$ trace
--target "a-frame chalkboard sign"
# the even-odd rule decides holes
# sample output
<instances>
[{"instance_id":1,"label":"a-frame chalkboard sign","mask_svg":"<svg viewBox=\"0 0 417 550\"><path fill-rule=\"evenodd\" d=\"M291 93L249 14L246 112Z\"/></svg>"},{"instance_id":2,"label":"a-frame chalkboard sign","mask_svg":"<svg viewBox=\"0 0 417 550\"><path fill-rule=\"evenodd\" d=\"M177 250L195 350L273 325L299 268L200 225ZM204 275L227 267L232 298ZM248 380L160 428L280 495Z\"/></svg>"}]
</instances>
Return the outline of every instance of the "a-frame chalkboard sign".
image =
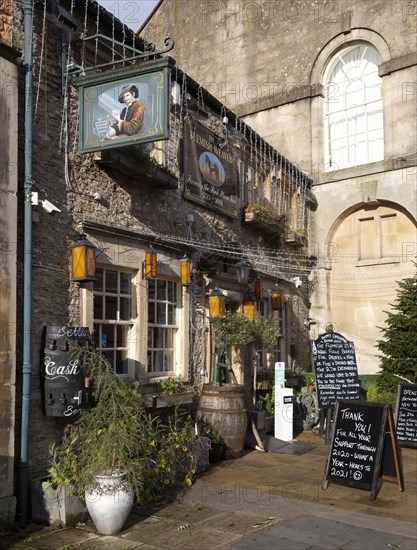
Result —
<instances>
[{"instance_id":1,"label":"a-frame chalkboard sign","mask_svg":"<svg viewBox=\"0 0 417 550\"><path fill-rule=\"evenodd\" d=\"M398 444L401 447L412 447L417 448L417 384L409 384L401 383L398 387L396 410L396 429Z\"/></svg>"},{"instance_id":2,"label":"a-frame chalkboard sign","mask_svg":"<svg viewBox=\"0 0 417 550\"><path fill-rule=\"evenodd\" d=\"M347 485L371 491L371 500L375 500L381 485L381 480L388 480L398 483L400 492L404 490L403 474L397 444L392 409L388 404L351 400L338 400L336 404L329 451L322 486L326 490L329 482Z\"/></svg>"}]
</instances>

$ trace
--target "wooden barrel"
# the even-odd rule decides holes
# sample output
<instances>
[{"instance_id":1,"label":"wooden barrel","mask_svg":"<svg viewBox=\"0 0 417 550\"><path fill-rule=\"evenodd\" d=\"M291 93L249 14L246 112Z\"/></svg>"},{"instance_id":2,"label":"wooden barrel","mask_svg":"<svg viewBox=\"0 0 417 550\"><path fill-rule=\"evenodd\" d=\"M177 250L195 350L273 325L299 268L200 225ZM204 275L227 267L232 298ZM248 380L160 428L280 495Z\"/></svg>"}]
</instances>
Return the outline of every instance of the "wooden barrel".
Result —
<instances>
[{"instance_id":1,"label":"wooden barrel","mask_svg":"<svg viewBox=\"0 0 417 550\"><path fill-rule=\"evenodd\" d=\"M245 437L247 426L247 411L245 407L245 393L244 386L227 384L219 386L211 384L204 384L200 398L197 414L197 419L203 432L210 429L221 433L225 448L225 458L239 458L244 447Z\"/></svg>"}]
</instances>

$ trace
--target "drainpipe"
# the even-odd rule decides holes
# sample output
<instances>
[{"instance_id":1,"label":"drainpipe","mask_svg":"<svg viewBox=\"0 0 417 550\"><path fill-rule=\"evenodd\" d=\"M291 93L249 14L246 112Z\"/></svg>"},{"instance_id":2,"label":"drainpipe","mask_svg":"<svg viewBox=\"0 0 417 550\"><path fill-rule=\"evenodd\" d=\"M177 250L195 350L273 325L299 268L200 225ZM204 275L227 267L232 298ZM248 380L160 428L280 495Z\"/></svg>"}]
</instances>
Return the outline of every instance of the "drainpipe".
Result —
<instances>
[{"instance_id":1,"label":"drainpipe","mask_svg":"<svg viewBox=\"0 0 417 550\"><path fill-rule=\"evenodd\" d=\"M25 139L24 162L25 169L24 177L24 258L23 305L23 350L21 428L20 451L20 460L18 464L19 478L19 500L20 522L22 526L26 526L27 522L28 492L28 439L29 417L30 381L32 368L31 361L31 329L32 283L32 206L31 202L32 190L32 64L32 31L33 15L32 0L22 0L22 6L24 18L24 58L25 80L25 106L24 133Z\"/></svg>"}]
</instances>

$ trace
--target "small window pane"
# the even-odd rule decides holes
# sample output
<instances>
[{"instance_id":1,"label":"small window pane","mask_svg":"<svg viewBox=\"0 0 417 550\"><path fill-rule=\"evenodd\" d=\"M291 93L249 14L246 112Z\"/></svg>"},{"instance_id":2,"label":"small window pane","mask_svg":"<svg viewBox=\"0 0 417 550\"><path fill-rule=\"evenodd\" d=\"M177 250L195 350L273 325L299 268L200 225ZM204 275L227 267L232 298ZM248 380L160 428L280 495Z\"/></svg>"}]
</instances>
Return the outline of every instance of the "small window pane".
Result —
<instances>
[{"instance_id":1,"label":"small window pane","mask_svg":"<svg viewBox=\"0 0 417 550\"><path fill-rule=\"evenodd\" d=\"M93 299L94 303L94 319L103 319L103 296L95 295Z\"/></svg>"},{"instance_id":2,"label":"small window pane","mask_svg":"<svg viewBox=\"0 0 417 550\"><path fill-rule=\"evenodd\" d=\"M130 333L131 326L121 325L116 325L116 329L117 337L116 345L117 347L121 347L125 346L128 341L133 341L132 336L128 333Z\"/></svg>"},{"instance_id":3,"label":"small window pane","mask_svg":"<svg viewBox=\"0 0 417 550\"><path fill-rule=\"evenodd\" d=\"M108 360L113 369L114 369L115 365L114 364L114 352L109 350L107 351L102 351L102 355Z\"/></svg>"},{"instance_id":4,"label":"small window pane","mask_svg":"<svg viewBox=\"0 0 417 550\"><path fill-rule=\"evenodd\" d=\"M131 319L131 302L130 298L126 298L122 297L120 299L120 320L127 320Z\"/></svg>"},{"instance_id":5,"label":"small window pane","mask_svg":"<svg viewBox=\"0 0 417 550\"><path fill-rule=\"evenodd\" d=\"M166 300L166 286L164 281L158 281L157 288L157 300Z\"/></svg>"},{"instance_id":6,"label":"small window pane","mask_svg":"<svg viewBox=\"0 0 417 550\"><path fill-rule=\"evenodd\" d=\"M102 325L101 346L101 348L110 348L114 347L115 344L114 339L114 327L111 325Z\"/></svg>"},{"instance_id":7,"label":"small window pane","mask_svg":"<svg viewBox=\"0 0 417 550\"><path fill-rule=\"evenodd\" d=\"M176 302L177 300L176 290L177 288L177 284L171 281L168 281L168 301L172 302Z\"/></svg>"},{"instance_id":8,"label":"small window pane","mask_svg":"<svg viewBox=\"0 0 417 550\"><path fill-rule=\"evenodd\" d=\"M166 307L165 303L158 303L156 304L157 308L157 318L156 323L159 324L166 324Z\"/></svg>"},{"instance_id":9,"label":"small window pane","mask_svg":"<svg viewBox=\"0 0 417 550\"><path fill-rule=\"evenodd\" d=\"M168 325L172 325L175 324L175 316L176 308L174 304L168 304L168 318L167 323Z\"/></svg>"},{"instance_id":10,"label":"small window pane","mask_svg":"<svg viewBox=\"0 0 417 550\"><path fill-rule=\"evenodd\" d=\"M106 292L115 293L117 293L118 289L117 280L118 282L118 272L116 271L106 270L106 283L105 288L106 286Z\"/></svg>"},{"instance_id":11,"label":"small window pane","mask_svg":"<svg viewBox=\"0 0 417 550\"><path fill-rule=\"evenodd\" d=\"M127 354L125 350L120 350L116 351L116 373L119 374L128 374L128 359Z\"/></svg>"},{"instance_id":12,"label":"small window pane","mask_svg":"<svg viewBox=\"0 0 417 550\"><path fill-rule=\"evenodd\" d=\"M102 291L103 289L103 269L99 268L96 268L96 281L94 281L94 290L98 291Z\"/></svg>"},{"instance_id":13,"label":"small window pane","mask_svg":"<svg viewBox=\"0 0 417 550\"><path fill-rule=\"evenodd\" d=\"M150 302L149 304L148 311L148 322L153 324L154 323L156 322L155 315L155 304Z\"/></svg>"},{"instance_id":14,"label":"small window pane","mask_svg":"<svg viewBox=\"0 0 417 550\"><path fill-rule=\"evenodd\" d=\"M149 300L153 300L155 299L155 295L156 281L152 280L149 280L148 283L148 298Z\"/></svg>"},{"instance_id":15,"label":"small window pane","mask_svg":"<svg viewBox=\"0 0 417 550\"><path fill-rule=\"evenodd\" d=\"M117 320L117 297L107 296L106 295L105 304L105 318L109 320Z\"/></svg>"},{"instance_id":16,"label":"small window pane","mask_svg":"<svg viewBox=\"0 0 417 550\"><path fill-rule=\"evenodd\" d=\"M121 272L120 275L120 293L123 294L130 294L131 290L131 284L130 286L131 279L130 274Z\"/></svg>"}]
</instances>

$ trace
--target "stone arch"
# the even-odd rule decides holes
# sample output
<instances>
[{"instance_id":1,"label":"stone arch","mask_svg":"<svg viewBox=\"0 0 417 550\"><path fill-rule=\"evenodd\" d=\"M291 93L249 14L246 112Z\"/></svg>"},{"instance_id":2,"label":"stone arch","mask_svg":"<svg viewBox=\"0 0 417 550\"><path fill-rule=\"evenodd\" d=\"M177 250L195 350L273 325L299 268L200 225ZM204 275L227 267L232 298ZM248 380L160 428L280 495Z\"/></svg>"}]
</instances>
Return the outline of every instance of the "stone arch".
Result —
<instances>
[{"instance_id":1,"label":"stone arch","mask_svg":"<svg viewBox=\"0 0 417 550\"><path fill-rule=\"evenodd\" d=\"M404 208L392 201L375 201L353 205L340 214L329 229L327 242L333 246L328 246L328 256L324 271L320 269L316 277L322 302L313 304L312 316L318 319L322 326L331 321L345 337L354 342L356 350L359 372L375 374L379 369L378 352L375 342L381 337L380 328L385 324L386 314L396 297L397 281L413 275L415 270L413 261L417 252L415 238L417 225L414 217Z\"/></svg>"},{"instance_id":2,"label":"stone arch","mask_svg":"<svg viewBox=\"0 0 417 550\"><path fill-rule=\"evenodd\" d=\"M385 62L391 59L391 55L388 45L381 35L369 29L362 29L358 28L351 31L348 35L341 33L330 40L321 50L313 63L310 75L310 85L315 86L321 83L325 68L328 62L339 50L355 43L368 42L373 45L377 49L381 56L381 62Z\"/></svg>"}]
</instances>

